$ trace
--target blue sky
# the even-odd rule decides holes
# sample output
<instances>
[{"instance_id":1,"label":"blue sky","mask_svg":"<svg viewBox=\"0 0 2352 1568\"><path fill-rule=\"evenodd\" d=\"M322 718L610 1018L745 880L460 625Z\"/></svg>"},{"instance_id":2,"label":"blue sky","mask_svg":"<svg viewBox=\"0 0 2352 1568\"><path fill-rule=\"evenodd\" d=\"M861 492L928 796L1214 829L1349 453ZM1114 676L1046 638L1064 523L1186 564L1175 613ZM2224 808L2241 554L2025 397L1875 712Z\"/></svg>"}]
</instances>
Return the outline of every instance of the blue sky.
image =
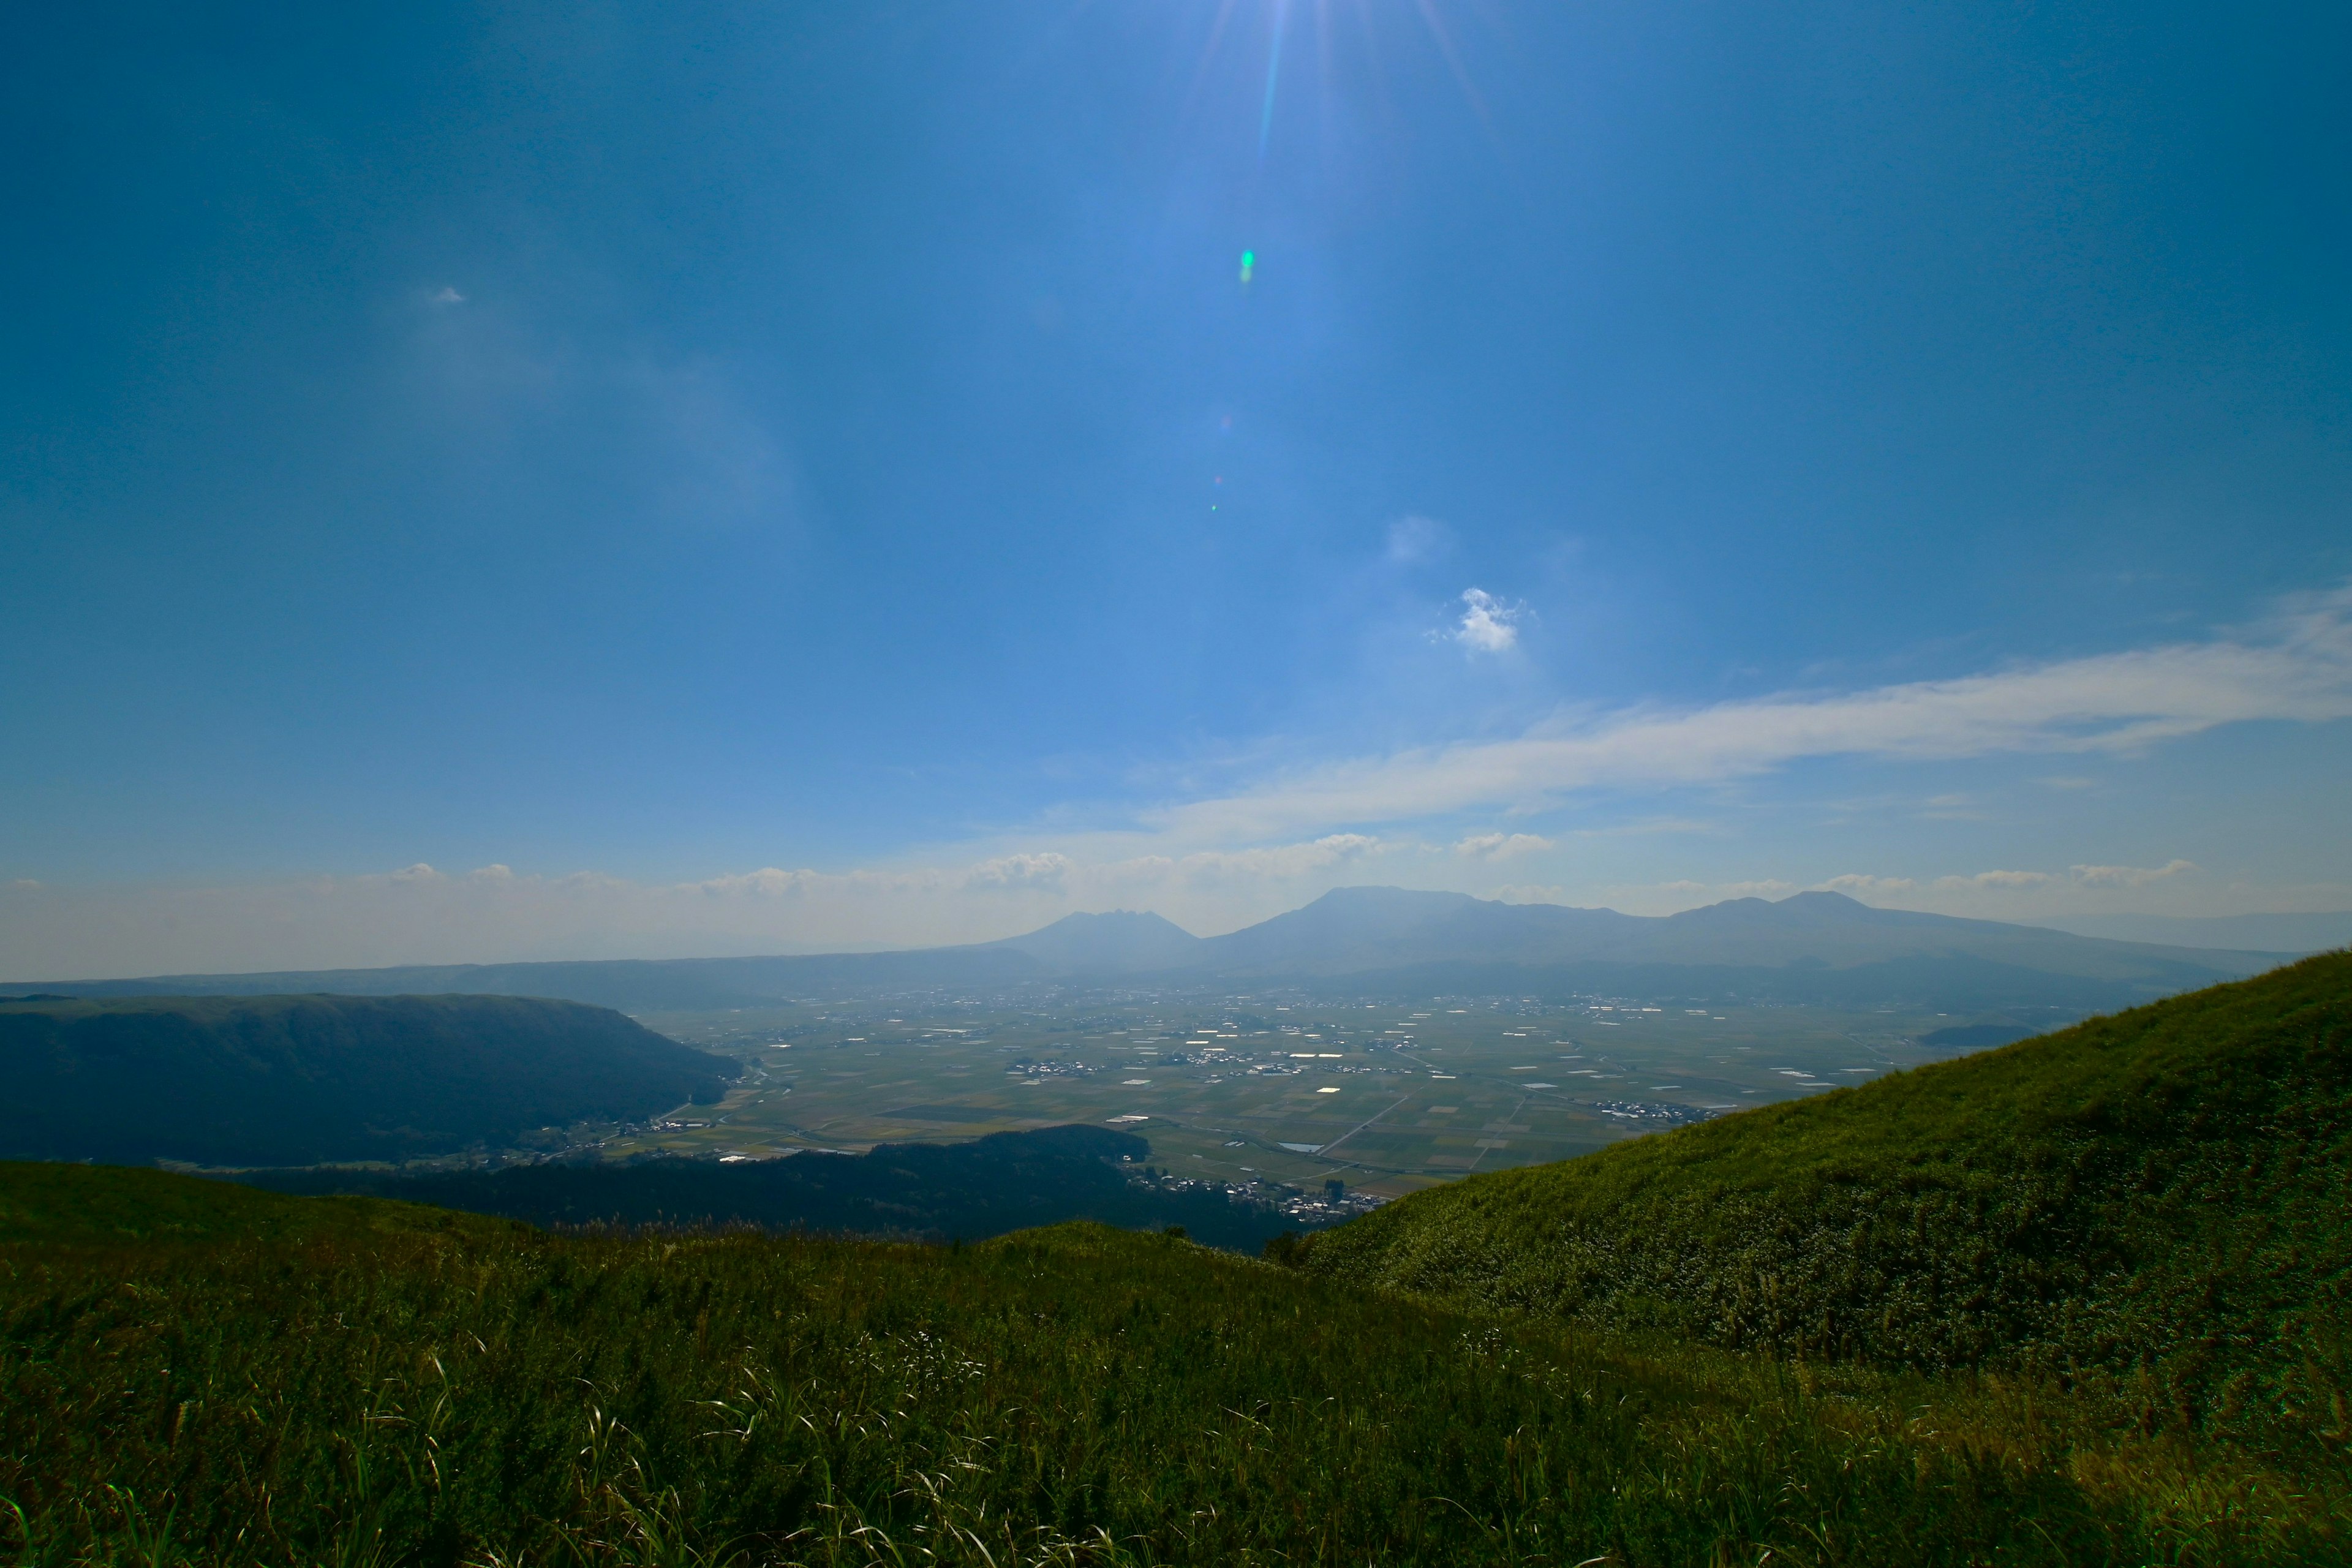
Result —
<instances>
[{"instance_id":1,"label":"blue sky","mask_svg":"<svg viewBox=\"0 0 2352 1568\"><path fill-rule=\"evenodd\" d=\"M1994 915L2352 908L2352 107L2332 75L2352 41L2341 7L1576 5L1502 0L1013 0L1001 5L72 7L16 21L5 62L0 485L9 571L0 595L0 942L24 973L636 952L752 952L994 937L1078 908L1147 907L1213 931L1361 880L1662 911L1741 891L1840 885L1874 901Z\"/></svg>"}]
</instances>

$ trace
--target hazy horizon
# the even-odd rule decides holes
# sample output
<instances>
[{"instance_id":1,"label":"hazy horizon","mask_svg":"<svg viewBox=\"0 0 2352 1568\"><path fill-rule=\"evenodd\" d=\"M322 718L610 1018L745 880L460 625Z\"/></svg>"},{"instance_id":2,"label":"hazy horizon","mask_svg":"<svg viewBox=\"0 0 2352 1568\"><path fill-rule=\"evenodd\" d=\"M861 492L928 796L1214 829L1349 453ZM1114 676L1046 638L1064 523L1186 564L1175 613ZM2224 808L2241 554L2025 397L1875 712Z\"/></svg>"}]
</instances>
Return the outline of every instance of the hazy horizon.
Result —
<instances>
[{"instance_id":1,"label":"hazy horizon","mask_svg":"<svg viewBox=\"0 0 2352 1568\"><path fill-rule=\"evenodd\" d=\"M2352 910L2294 914L2262 913L2207 918L2139 915L2053 915L2021 924L2105 940L2185 948L2294 953L2342 946L2352 940ZM643 950L585 952L571 950L551 953L488 950L465 956L410 958L381 963L344 963L198 969L132 968L109 973L32 973L0 976L0 983L109 981L171 974L222 974L418 966L612 960L724 959L902 952L966 942L898 944L872 942L833 947L819 945L694 944L690 939L676 951ZM970 939L975 944L1028 936L1071 919L1135 914L1167 921L1158 910L1118 909L1073 910L1039 925ZM1220 937L1261 922L1200 931L1169 920L1185 934L1202 939ZM1717 901L1652 912L1653 919L1713 907ZM490 927L486 939L495 943L503 927ZM1774 893L1768 901L1780 902L1794 893ZM1511 900L1563 907L1551 900ZM1357 885L1389 891L1381 885Z\"/></svg>"},{"instance_id":2,"label":"hazy horizon","mask_svg":"<svg viewBox=\"0 0 2352 1568\"><path fill-rule=\"evenodd\" d=\"M1649 913L1821 888L1884 906L2015 921L2352 910L2352 214L2316 197L2352 175L2352 105L2333 83L2352 16L2097 4L2058 13L1681 4L1608 14L1515 3L1142 4L1068 8L342 7L294 20L258 7L43 13L0 67L19 157L0 178L26 243L5 253L8 613L0 618L0 971L60 978L555 958L849 951L1000 939L1080 909L1146 908L1207 935L1367 882Z\"/></svg>"}]
</instances>

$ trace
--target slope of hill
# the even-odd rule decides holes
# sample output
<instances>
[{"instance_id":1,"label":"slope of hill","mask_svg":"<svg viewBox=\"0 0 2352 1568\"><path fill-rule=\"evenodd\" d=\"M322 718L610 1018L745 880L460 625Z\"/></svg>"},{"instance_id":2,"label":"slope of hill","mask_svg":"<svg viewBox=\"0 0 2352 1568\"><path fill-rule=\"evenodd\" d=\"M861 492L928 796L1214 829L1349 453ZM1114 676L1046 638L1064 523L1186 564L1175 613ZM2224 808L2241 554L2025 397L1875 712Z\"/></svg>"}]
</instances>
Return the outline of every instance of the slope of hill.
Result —
<instances>
[{"instance_id":1,"label":"slope of hill","mask_svg":"<svg viewBox=\"0 0 2352 1568\"><path fill-rule=\"evenodd\" d=\"M2109 1009L2261 971L2286 955L2110 942L2030 927L1872 908L1833 893L1803 893L1776 902L1747 898L1661 918L1388 888L1349 888L1245 929L1204 941L1150 913L1075 914L1039 931L990 944L890 952L738 959L580 962L31 984L23 987L86 995L231 994L311 990L366 995L427 991L553 996L640 1011L716 1009L788 998L840 998L912 989L1012 987L1042 981L1138 978L1181 985L1277 983L1380 994L1692 994L1865 1005L1899 1002L1958 1011L2015 1005Z\"/></svg>"},{"instance_id":2,"label":"slope of hill","mask_svg":"<svg viewBox=\"0 0 2352 1568\"><path fill-rule=\"evenodd\" d=\"M1111 1161L1143 1161L1151 1151L1146 1139L1107 1128L1073 1125L992 1134L965 1142L881 1144L862 1156L808 1152L785 1159L733 1163L678 1159L517 1166L500 1170L410 1174L329 1170L258 1173L249 1179L279 1193L356 1193L524 1220L540 1226L734 1226L944 1240L977 1240L1024 1228L1079 1219L1133 1227L1181 1226L1197 1243L1255 1254L1289 1226L1277 1212L1202 1192L1166 1192L1132 1184Z\"/></svg>"},{"instance_id":3,"label":"slope of hill","mask_svg":"<svg viewBox=\"0 0 2352 1568\"><path fill-rule=\"evenodd\" d=\"M1486 1176L1421 1194L1301 1244L1298 1259L1316 1274L1444 1299L1797 1355L1854 1358L1926 1369L1996 1367L2133 1386L2155 1420L2179 1415L2277 1441L2340 1447L2352 1435L2352 955L2337 954L1822 1098L1743 1113L1564 1163Z\"/></svg>"},{"instance_id":4,"label":"slope of hill","mask_svg":"<svg viewBox=\"0 0 2352 1568\"><path fill-rule=\"evenodd\" d=\"M1150 1237L1075 1226L957 1249L755 1237L553 1237L462 1220L441 1231L320 1223L182 1241L88 1245L96 1237L156 1232L155 1211L220 1210L210 1185L152 1173L0 1169L0 1211L20 1207L19 1184L88 1183L65 1240L0 1242L0 1542L18 1563L930 1564L998 1568L1261 1563L1616 1564L2326 1563L2343 1560L2341 1476L2181 1436L2102 1428L2097 1410L2063 1398L1610 1342L1542 1322L1498 1323Z\"/></svg>"},{"instance_id":5,"label":"slope of hill","mask_svg":"<svg viewBox=\"0 0 2352 1568\"><path fill-rule=\"evenodd\" d=\"M684 1047L610 1011L571 1003L505 997L423 996L368 998L310 995L249 998L163 998L0 1003L0 1157L142 1163L162 1159L212 1164L264 1165L409 1156L500 1141L545 1126L643 1118L695 1100L716 1100L741 1068L730 1059Z\"/></svg>"},{"instance_id":6,"label":"slope of hill","mask_svg":"<svg viewBox=\"0 0 2352 1568\"><path fill-rule=\"evenodd\" d=\"M151 1169L0 1161L0 1247L37 1248L44 1254L58 1248L184 1247L226 1242L304 1243L415 1232L454 1232L485 1236L516 1232L521 1228L501 1220L451 1210L362 1197L325 1200L286 1196L250 1186Z\"/></svg>"}]
</instances>

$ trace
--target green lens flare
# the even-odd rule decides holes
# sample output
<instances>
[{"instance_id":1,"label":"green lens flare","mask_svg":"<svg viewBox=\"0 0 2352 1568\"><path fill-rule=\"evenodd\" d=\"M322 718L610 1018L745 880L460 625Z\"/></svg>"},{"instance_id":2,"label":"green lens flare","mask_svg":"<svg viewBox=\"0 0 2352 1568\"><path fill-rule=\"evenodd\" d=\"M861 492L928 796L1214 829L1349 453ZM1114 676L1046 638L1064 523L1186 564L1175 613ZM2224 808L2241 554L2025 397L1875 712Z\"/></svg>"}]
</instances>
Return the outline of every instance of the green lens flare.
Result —
<instances>
[{"instance_id":1,"label":"green lens flare","mask_svg":"<svg viewBox=\"0 0 2352 1568\"><path fill-rule=\"evenodd\" d=\"M1243 282L1247 283L1251 279L1255 259L1254 251L1244 250L1241 257L1240 276Z\"/></svg>"}]
</instances>

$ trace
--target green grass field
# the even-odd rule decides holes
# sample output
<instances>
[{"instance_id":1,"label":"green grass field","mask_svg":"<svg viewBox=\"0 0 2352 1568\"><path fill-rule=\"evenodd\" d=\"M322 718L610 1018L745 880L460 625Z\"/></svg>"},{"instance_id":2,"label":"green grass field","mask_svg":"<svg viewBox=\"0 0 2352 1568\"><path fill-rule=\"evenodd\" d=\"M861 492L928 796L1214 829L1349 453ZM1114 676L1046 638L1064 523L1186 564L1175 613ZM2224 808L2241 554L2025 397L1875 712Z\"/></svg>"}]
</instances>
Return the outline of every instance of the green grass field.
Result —
<instances>
[{"instance_id":1,"label":"green grass field","mask_svg":"<svg viewBox=\"0 0 2352 1568\"><path fill-rule=\"evenodd\" d=\"M958 1250L759 1238L563 1238L363 1202L275 1199L154 1173L4 1168L13 1228L0 1258L0 1542L19 1563L2339 1563L2341 1489L2190 1433L2116 1430L2096 1405L2017 1385L1806 1367L1453 1311L1149 1237L1074 1226ZM179 1227L172 1239L126 1237L159 1213Z\"/></svg>"},{"instance_id":2,"label":"green grass field","mask_svg":"<svg viewBox=\"0 0 2352 1568\"><path fill-rule=\"evenodd\" d=\"M2352 1288L2352 956L2337 954L1969 1058L1615 1145L1564 1164L1471 1176L1277 1250L1288 1266L1207 1251L1181 1238L1070 1225L949 1248L741 1235L575 1236L368 1199L294 1199L154 1171L0 1164L0 1544L22 1564L2311 1564L2352 1563L2347 1351ZM1471 1033L1491 1028L1516 1056L1536 1034L1486 1016L1402 1049L1347 1037L1369 1066L1405 1061L1466 1101Z\"/></svg>"}]
</instances>

